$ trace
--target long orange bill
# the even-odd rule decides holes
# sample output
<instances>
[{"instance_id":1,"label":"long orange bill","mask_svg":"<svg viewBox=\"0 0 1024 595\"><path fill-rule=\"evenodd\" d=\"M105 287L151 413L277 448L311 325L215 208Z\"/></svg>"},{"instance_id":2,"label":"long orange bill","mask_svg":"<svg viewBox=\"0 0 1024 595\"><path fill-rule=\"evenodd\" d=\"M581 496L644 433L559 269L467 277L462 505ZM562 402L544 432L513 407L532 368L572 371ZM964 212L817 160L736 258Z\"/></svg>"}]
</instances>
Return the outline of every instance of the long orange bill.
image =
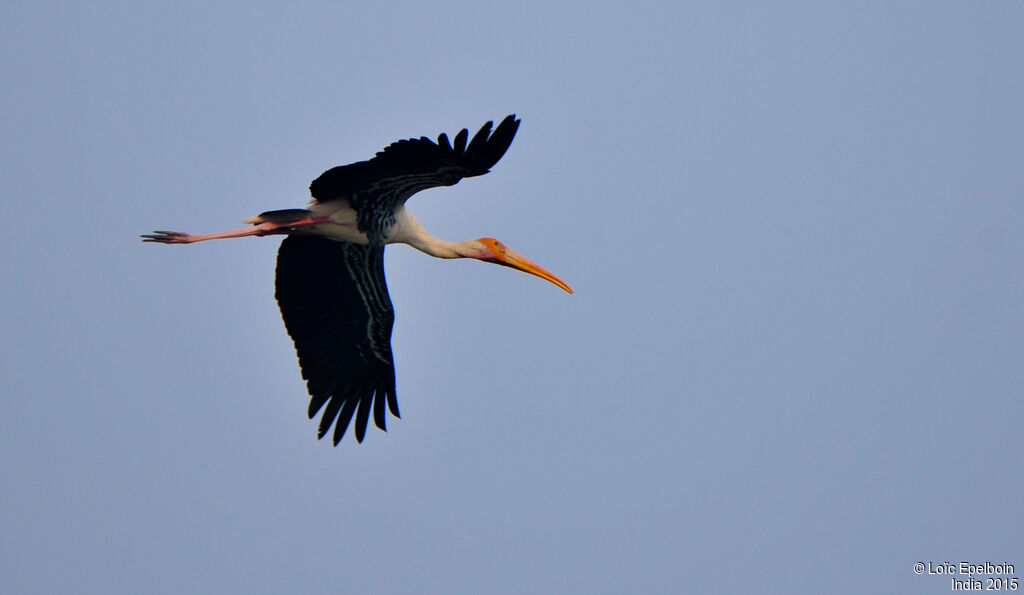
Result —
<instances>
[{"instance_id":1,"label":"long orange bill","mask_svg":"<svg viewBox=\"0 0 1024 595\"><path fill-rule=\"evenodd\" d=\"M502 254L495 255L498 263L537 276L554 284L570 294L574 293L572 288L564 281L552 273L519 254L506 247Z\"/></svg>"}]
</instances>

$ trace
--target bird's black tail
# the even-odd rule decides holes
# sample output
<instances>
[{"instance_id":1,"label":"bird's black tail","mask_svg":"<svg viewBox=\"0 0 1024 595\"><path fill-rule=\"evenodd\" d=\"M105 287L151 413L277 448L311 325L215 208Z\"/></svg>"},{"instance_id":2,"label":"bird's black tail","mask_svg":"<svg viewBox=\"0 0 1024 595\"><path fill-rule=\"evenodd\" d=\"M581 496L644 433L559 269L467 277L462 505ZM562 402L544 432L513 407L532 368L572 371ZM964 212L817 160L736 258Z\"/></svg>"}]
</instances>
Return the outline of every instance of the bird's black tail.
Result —
<instances>
[{"instance_id":1,"label":"bird's black tail","mask_svg":"<svg viewBox=\"0 0 1024 595\"><path fill-rule=\"evenodd\" d=\"M267 211L255 216L241 220L245 223L256 225L264 222L281 223L286 223L307 218L312 216L312 212L306 209L283 209L281 210Z\"/></svg>"}]
</instances>

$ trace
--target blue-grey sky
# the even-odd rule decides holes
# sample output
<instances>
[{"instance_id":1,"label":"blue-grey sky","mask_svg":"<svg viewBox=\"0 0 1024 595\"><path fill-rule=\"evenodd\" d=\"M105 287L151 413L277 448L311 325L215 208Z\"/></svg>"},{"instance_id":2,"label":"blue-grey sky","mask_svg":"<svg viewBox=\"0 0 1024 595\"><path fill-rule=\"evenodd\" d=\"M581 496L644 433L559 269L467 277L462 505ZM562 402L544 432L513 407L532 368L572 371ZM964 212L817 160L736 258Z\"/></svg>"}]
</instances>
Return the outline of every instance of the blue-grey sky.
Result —
<instances>
[{"instance_id":1,"label":"blue-grey sky","mask_svg":"<svg viewBox=\"0 0 1024 595\"><path fill-rule=\"evenodd\" d=\"M1024 579L1024 404L1024 32L1020 2L696 3L582 3L509 3L78 3L5 2L0 22L2 258L0 592L359 592L390 593L947 592L951 577L914 575L914 562L1012 562ZM401 245L387 249L386 264L397 317L394 339L402 419L335 448L317 441L296 359L272 296L276 238L250 238L180 247L142 244L136 236L154 229L215 232L263 210L304 205L309 181L331 166L367 158L394 139L476 128L515 111L523 122L513 146L491 174L416 196L408 206L435 235L454 240L492 235L568 280L576 295L503 267L434 259Z\"/></svg>"}]
</instances>

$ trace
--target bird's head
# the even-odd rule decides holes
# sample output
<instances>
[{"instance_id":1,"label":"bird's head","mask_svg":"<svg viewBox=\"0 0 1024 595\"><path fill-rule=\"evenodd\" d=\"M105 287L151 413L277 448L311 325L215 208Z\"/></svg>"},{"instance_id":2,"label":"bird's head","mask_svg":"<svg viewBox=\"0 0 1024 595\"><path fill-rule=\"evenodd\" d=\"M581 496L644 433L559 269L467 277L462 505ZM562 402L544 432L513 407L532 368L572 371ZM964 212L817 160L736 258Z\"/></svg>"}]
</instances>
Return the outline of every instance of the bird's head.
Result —
<instances>
[{"instance_id":1,"label":"bird's head","mask_svg":"<svg viewBox=\"0 0 1024 595\"><path fill-rule=\"evenodd\" d=\"M471 256L479 260L510 267L539 277L552 283L569 293L573 293L571 287L557 276L510 249L496 238L478 238L474 243L476 248Z\"/></svg>"}]
</instances>

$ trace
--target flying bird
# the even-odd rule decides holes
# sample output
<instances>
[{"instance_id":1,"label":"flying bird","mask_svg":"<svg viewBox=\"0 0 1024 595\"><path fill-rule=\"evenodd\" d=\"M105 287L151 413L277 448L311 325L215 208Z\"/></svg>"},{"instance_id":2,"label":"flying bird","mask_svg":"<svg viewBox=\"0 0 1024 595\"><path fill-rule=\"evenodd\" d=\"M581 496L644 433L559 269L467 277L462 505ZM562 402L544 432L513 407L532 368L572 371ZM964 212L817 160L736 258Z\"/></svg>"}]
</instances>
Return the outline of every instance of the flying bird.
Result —
<instances>
[{"instance_id":1,"label":"flying bird","mask_svg":"<svg viewBox=\"0 0 1024 595\"><path fill-rule=\"evenodd\" d=\"M429 234L405 207L405 202L416 193L429 188L454 185L462 179L486 174L507 152L521 121L510 114L492 131L492 122L485 123L470 141L465 128L451 140L443 132L435 142L426 137L396 141L370 159L328 169L310 184L311 201L306 208L269 211L243 220L249 228L200 235L160 230L141 236L146 243L187 244L206 240L285 234L277 255L275 294L287 331L295 345L301 371L311 398L308 409L310 420L323 408L317 435L322 439L333 425L333 444L338 445L354 417L356 441L363 441L371 411L376 425L386 431L386 409L399 418L393 358L390 342L394 318L383 266L384 245L404 243L437 258L470 258L514 268L541 278L572 294L572 289L563 280L510 249L496 239L487 237L459 242L445 241Z\"/></svg>"}]
</instances>

